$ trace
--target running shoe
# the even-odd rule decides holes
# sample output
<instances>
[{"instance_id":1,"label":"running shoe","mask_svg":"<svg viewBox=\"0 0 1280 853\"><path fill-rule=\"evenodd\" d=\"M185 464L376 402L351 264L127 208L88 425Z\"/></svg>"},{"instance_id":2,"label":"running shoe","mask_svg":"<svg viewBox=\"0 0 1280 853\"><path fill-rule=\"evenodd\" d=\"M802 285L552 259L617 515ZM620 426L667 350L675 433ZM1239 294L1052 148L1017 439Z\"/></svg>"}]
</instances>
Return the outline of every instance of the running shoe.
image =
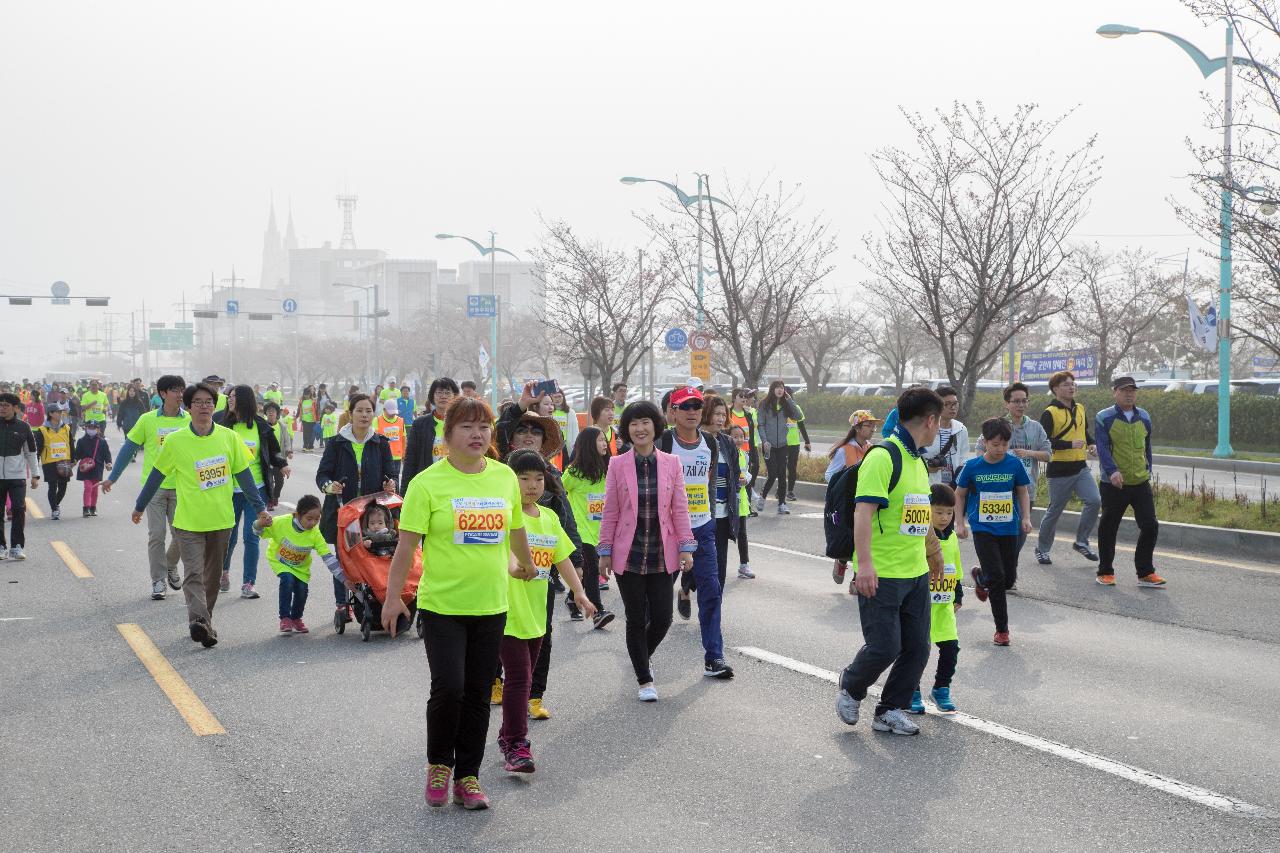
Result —
<instances>
[{"instance_id":1,"label":"running shoe","mask_svg":"<svg viewBox=\"0 0 1280 853\"><path fill-rule=\"evenodd\" d=\"M9 549L0 545L0 561L8 560Z\"/></svg>"},{"instance_id":2,"label":"running shoe","mask_svg":"<svg viewBox=\"0 0 1280 853\"><path fill-rule=\"evenodd\" d=\"M881 732L890 732L896 735L915 735L919 733L919 727L902 711L898 709L890 709L875 716L872 723L873 730Z\"/></svg>"},{"instance_id":3,"label":"running shoe","mask_svg":"<svg viewBox=\"0 0 1280 853\"><path fill-rule=\"evenodd\" d=\"M503 700L503 683L501 679L495 678L494 682L491 688L491 696L490 700L492 705L501 705Z\"/></svg>"},{"instance_id":4,"label":"running shoe","mask_svg":"<svg viewBox=\"0 0 1280 853\"><path fill-rule=\"evenodd\" d=\"M794 502L797 500L796 495L793 491L787 493L786 498L787 502Z\"/></svg>"},{"instance_id":5,"label":"running shoe","mask_svg":"<svg viewBox=\"0 0 1280 853\"><path fill-rule=\"evenodd\" d=\"M656 689L653 684L649 684L640 687L638 691L638 699L642 702L654 702L658 701L658 695Z\"/></svg>"},{"instance_id":6,"label":"running shoe","mask_svg":"<svg viewBox=\"0 0 1280 853\"><path fill-rule=\"evenodd\" d=\"M917 715L922 715L926 713L926 709L923 703L922 693L916 689L913 693L908 711L912 714Z\"/></svg>"},{"instance_id":7,"label":"running shoe","mask_svg":"<svg viewBox=\"0 0 1280 853\"><path fill-rule=\"evenodd\" d=\"M1052 561L1049 552L1036 548L1035 551L1035 555L1037 560L1040 565L1051 565Z\"/></svg>"},{"instance_id":8,"label":"running shoe","mask_svg":"<svg viewBox=\"0 0 1280 853\"><path fill-rule=\"evenodd\" d=\"M300 618L292 620L293 630L298 633L309 633L309 629Z\"/></svg>"},{"instance_id":9,"label":"running shoe","mask_svg":"<svg viewBox=\"0 0 1280 853\"><path fill-rule=\"evenodd\" d=\"M152 586L151 597L152 600L164 600L166 597L166 590L164 581L155 581Z\"/></svg>"},{"instance_id":10,"label":"running shoe","mask_svg":"<svg viewBox=\"0 0 1280 853\"><path fill-rule=\"evenodd\" d=\"M836 706L837 713L842 722L851 726L856 725L859 719L860 709L860 700L853 698L846 689L842 688L837 695Z\"/></svg>"},{"instance_id":11,"label":"running shoe","mask_svg":"<svg viewBox=\"0 0 1280 853\"><path fill-rule=\"evenodd\" d=\"M1139 576L1137 583L1139 587L1154 588L1159 588L1166 585L1166 580L1154 572L1140 577Z\"/></svg>"},{"instance_id":12,"label":"running shoe","mask_svg":"<svg viewBox=\"0 0 1280 853\"><path fill-rule=\"evenodd\" d=\"M55 521L60 520L60 509L51 509L51 518Z\"/></svg>"},{"instance_id":13,"label":"running shoe","mask_svg":"<svg viewBox=\"0 0 1280 853\"><path fill-rule=\"evenodd\" d=\"M505 754L504 771L514 773L534 773L536 768L531 755L530 745L528 741L519 741L509 750Z\"/></svg>"},{"instance_id":14,"label":"running shoe","mask_svg":"<svg viewBox=\"0 0 1280 853\"><path fill-rule=\"evenodd\" d=\"M224 571L221 576L219 586L220 591L225 592L230 590L230 579L229 572Z\"/></svg>"},{"instance_id":15,"label":"running shoe","mask_svg":"<svg viewBox=\"0 0 1280 853\"><path fill-rule=\"evenodd\" d=\"M89 513L91 517L97 517L97 510L96 506L89 508Z\"/></svg>"},{"instance_id":16,"label":"running shoe","mask_svg":"<svg viewBox=\"0 0 1280 853\"><path fill-rule=\"evenodd\" d=\"M293 633L294 629L292 619L288 618L281 618L279 621L279 633L284 634L288 634Z\"/></svg>"},{"instance_id":17,"label":"running shoe","mask_svg":"<svg viewBox=\"0 0 1280 853\"><path fill-rule=\"evenodd\" d=\"M615 614L607 610L599 610L592 618L594 629L602 629L612 622L615 618Z\"/></svg>"},{"instance_id":18,"label":"running shoe","mask_svg":"<svg viewBox=\"0 0 1280 853\"><path fill-rule=\"evenodd\" d=\"M752 508L756 514L762 511L764 507L765 499L762 495L756 494L751 504Z\"/></svg>"},{"instance_id":19,"label":"running shoe","mask_svg":"<svg viewBox=\"0 0 1280 853\"><path fill-rule=\"evenodd\" d=\"M21 546L14 546L10 548L9 555L9 559L17 561L22 561L26 559L23 547Z\"/></svg>"},{"instance_id":20,"label":"running shoe","mask_svg":"<svg viewBox=\"0 0 1280 853\"><path fill-rule=\"evenodd\" d=\"M998 631L994 633L993 642L994 645L1006 647L1010 645L1010 633L1007 631L1002 632Z\"/></svg>"},{"instance_id":21,"label":"running shoe","mask_svg":"<svg viewBox=\"0 0 1280 853\"><path fill-rule=\"evenodd\" d=\"M1116 583L1114 574L1100 574L1095 577L1096 583L1106 586L1113 587L1117 584Z\"/></svg>"},{"instance_id":22,"label":"running shoe","mask_svg":"<svg viewBox=\"0 0 1280 853\"><path fill-rule=\"evenodd\" d=\"M600 576L598 583L598 589L602 591L607 591L609 588L609 582L607 576Z\"/></svg>"},{"instance_id":23,"label":"running shoe","mask_svg":"<svg viewBox=\"0 0 1280 853\"><path fill-rule=\"evenodd\" d=\"M179 574L176 566L168 570L167 575L167 581L170 588L176 591L180 589L182 584L182 579Z\"/></svg>"},{"instance_id":24,"label":"running shoe","mask_svg":"<svg viewBox=\"0 0 1280 853\"><path fill-rule=\"evenodd\" d=\"M448 802L449 784L452 768L442 764L430 764L427 769L427 778L425 792L425 799L428 806L435 807L443 807Z\"/></svg>"},{"instance_id":25,"label":"running shoe","mask_svg":"<svg viewBox=\"0 0 1280 853\"><path fill-rule=\"evenodd\" d=\"M847 572L848 566L846 562L839 560L834 560L831 575L834 582L838 585L842 585L844 581Z\"/></svg>"},{"instance_id":26,"label":"running shoe","mask_svg":"<svg viewBox=\"0 0 1280 853\"><path fill-rule=\"evenodd\" d=\"M584 617L582 611L578 607L571 594L566 597L566 604L567 604L571 621L583 621Z\"/></svg>"},{"instance_id":27,"label":"running shoe","mask_svg":"<svg viewBox=\"0 0 1280 853\"><path fill-rule=\"evenodd\" d=\"M777 509L777 515L790 515L790 510L785 502L780 502Z\"/></svg>"},{"instance_id":28,"label":"running shoe","mask_svg":"<svg viewBox=\"0 0 1280 853\"><path fill-rule=\"evenodd\" d=\"M983 582L981 571L979 567L971 567L971 574L975 587L975 594L980 602L986 602L988 599L988 591L984 581Z\"/></svg>"},{"instance_id":29,"label":"running shoe","mask_svg":"<svg viewBox=\"0 0 1280 853\"><path fill-rule=\"evenodd\" d=\"M941 687L939 688L933 688L931 692L931 697L938 710L943 713L955 713L957 709L955 704L951 697L950 687Z\"/></svg>"},{"instance_id":30,"label":"running shoe","mask_svg":"<svg viewBox=\"0 0 1280 853\"><path fill-rule=\"evenodd\" d=\"M88 518L90 515L90 511L89 507L82 507L82 518Z\"/></svg>"},{"instance_id":31,"label":"running shoe","mask_svg":"<svg viewBox=\"0 0 1280 853\"><path fill-rule=\"evenodd\" d=\"M201 643L204 648L210 648L217 644L218 641L216 636L208 625L203 622L197 621L190 623L189 630L191 639Z\"/></svg>"},{"instance_id":32,"label":"running shoe","mask_svg":"<svg viewBox=\"0 0 1280 853\"><path fill-rule=\"evenodd\" d=\"M677 595L677 610L679 614L683 619L688 620L691 618L691 598Z\"/></svg>"},{"instance_id":33,"label":"running shoe","mask_svg":"<svg viewBox=\"0 0 1280 853\"><path fill-rule=\"evenodd\" d=\"M1077 543L1073 543L1072 548L1078 553L1082 555L1085 559L1096 563L1099 559L1098 554L1091 549L1087 544L1083 545Z\"/></svg>"},{"instance_id":34,"label":"running shoe","mask_svg":"<svg viewBox=\"0 0 1280 853\"><path fill-rule=\"evenodd\" d=\"M260 594L257 592L252 583L243 583L240 593L240 597L244 599L256 599L260 598Z\"/></svg>"},{"instance_id":35,"label":"running shoe","mask_svg":"<svg viewBox=\"0 0 1280 853\"><path fill-rule=\"evenodd\" d=\"M468 776L456 781L453 786L453 794L454 802L461 805L468 810L483 810L489 808L489 801L475 776Z\"/></svg>"},{"instance_id":36,"label":"running shoe","mask_svg":"<svg viewBox=\"0 0 1280 853\"><path fill-rule=\"evenodd\" d=\"M738 577L741 579L754 579L756 576L748 564L744 563L739 566L738 573Z\"/></svg>"},{"instance_id":37,"label":"running shoe","mask_svg":"<svg viewBox=\"0 0 1280 853\"><path fill-rule=\"evenodd\" d=\"M728 680L734 678L734 671L722 658L718 658L704 664L704 677L713 678L723 680Z\"/></svg>"},{"instance_id":38,"label":"running shoe","mask_svg":"<svg viewBox=\"0 0 1280 853\"><path fill-rule=\"evenodd\" d=\"M537 720L547 720L551 718L551 712L544 707L542 698L531 698L528 703L528 715L530 719Z\"/></svg>"}]
</instances>

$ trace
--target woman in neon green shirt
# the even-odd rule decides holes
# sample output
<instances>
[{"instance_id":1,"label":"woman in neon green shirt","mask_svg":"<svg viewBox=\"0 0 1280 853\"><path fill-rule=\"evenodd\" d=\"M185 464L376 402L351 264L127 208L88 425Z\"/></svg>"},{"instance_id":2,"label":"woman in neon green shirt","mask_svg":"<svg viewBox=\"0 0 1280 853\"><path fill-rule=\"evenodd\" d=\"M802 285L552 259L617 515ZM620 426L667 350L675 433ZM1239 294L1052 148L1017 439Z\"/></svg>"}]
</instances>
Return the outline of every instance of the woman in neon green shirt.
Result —
<instances>
[{"instance_id":1,"label":"woman in neon green shirt","mask_svg":"<svg viewBox=\"0 0 1280 853\"><path fill-rule=\"evenodd\" d=\"M423 573L417 596L431 674L431 690L427 707L428 776L425 795L429 806L440 807L448 801L450 775L456 773L453 798L468 809L486 809L489 803L477 779L488 729L490 685L497 668L508 608L508 576L528 581L537 575L525 530L519 482L509 468L492 458L494 415L483 400L459 399L446 412L444 435L449 450L446 458L415 476L408 488L401 511L399 543L389 571L388 589L402 589L419 545L423 550ZM389 595L382 609L383 627L394 636L399 618L410 614L398 598ZM513 554L517 565L508 567Z\"/></svg>"}]
</instances>

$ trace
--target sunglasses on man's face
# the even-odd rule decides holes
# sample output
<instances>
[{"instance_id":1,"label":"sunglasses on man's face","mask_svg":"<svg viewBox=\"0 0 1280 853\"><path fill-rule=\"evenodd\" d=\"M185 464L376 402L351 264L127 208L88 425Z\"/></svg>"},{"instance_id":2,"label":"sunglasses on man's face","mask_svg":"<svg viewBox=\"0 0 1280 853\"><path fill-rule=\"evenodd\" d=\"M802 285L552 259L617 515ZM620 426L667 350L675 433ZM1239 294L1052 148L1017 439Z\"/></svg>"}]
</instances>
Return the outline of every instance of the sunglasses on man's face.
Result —
<instances>
[{"instance_id":1,"label":"sunglasses on man's face","mask_svg":"<svg viewBox=\"0 0 1280 853\"><path fill-rule=\"evenodd\" d=\"M677 405L675 408L681 411L698 411L703 409L703 403L699 401L688 401Z\"/></svg>"},{"instance_id":2,"label":"sunglasses on man's face","mask_svg":"<svg viewBox=\"0 0 1280 853\"><path fill-rule=\"evenodd\" d=\"M544 435L543 431L540 427L534 426L521 426L516 429L515 434L533 434L540 437Z\"/></svg>"}]
</instances>

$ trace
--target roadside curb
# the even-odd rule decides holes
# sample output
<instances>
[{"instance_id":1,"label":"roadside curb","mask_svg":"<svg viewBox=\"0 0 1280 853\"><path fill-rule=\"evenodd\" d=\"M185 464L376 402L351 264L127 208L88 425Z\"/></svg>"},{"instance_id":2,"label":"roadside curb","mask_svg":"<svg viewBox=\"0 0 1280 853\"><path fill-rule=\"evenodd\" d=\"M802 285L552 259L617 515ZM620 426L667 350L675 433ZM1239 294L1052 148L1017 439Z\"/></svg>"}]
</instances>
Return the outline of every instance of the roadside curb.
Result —
<instances>
[{"instance_id":1,"label":"roadside curb","mask_svg":"<svg viewBox=\"0 0 1280 853\"><path fill-rule=\"evenodd\" d=\"M1249 560L1273 565L1280 564L1280 533L1221 528L1174 522L1161 521L1157 548L1162 547L1201 553L1227 559ZM821 503L825 498L825 484L801 481L795 484L796 496ZM1133 518L1126 516L1122 521L1117 537L1118 543L1133 544L1138 540L1138 528ZM1058 528L1058 539L1066 537L1075 531L1081 513L1069 510L1063 512ZM1032 507L1033 521L1038 524L1044 513L1044 508Z\"/></svg>"},{"instance_id":2,"label":"roadside curb","mask_svg":"<svg viewBox=\"0 0 1280 853\"><path fill-rule=\"evenodd\" d=\"M1255 474L1280 477L1280 463L1245 460L1239 460L1184 456L1168 454L1153 454L1153 464L1159 465L1227 472Z\"/></svg>"}]
</instances>

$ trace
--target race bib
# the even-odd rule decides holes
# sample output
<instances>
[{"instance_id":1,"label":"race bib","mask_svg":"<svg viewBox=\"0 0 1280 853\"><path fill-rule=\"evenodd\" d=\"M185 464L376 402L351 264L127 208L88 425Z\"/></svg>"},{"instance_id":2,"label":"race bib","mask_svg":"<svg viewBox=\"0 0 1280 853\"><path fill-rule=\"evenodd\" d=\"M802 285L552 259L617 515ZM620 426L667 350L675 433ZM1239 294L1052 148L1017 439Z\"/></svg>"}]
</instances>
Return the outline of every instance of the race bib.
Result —
<instances>
[{"instance_id":1,"label":"race bib","mask_svg":"<svg viewBox=\"0 0 1280 853\"><path fill-rule=\"evenodd\" d=\"M902 535L922 537L927 535L931 522L930 494L911 493L904 496L902 518L899 531Z\"/></svg>"},{"instance_id":2,"label":"race bib","mask_svg":"<svg viewBox=\"0 0 1280 853\"><path fill-rule=\"evenodd\" d=\"M454 530L453 543L461 545L497 545L503 543L506 530L507 501L500 498L456 498L451 501L454 517Z\"/></svg>"},{"instance_id":3,"label":"race bib","mask_svg":"<svg viewBox=\"0 0 1280 853\"><path fill-rule=\"evenodd\" d=\"M708 484L701 482L694 484L686 484L686 491L688 503L688 510L690 515L708 514L710 510Z\"/></svg>"},{"instance_id":4,"label":"race bib","mask_svg":"<svg viewBox=\"0 0 1280 853\"><path fill-rule=\"evenodd\" d=\"M1006 523L1013 520L1013 494L1011 490L1002 492L985 492L980 495L979 504L979 521L993 523Z\"/></svg>"},{"instance_id":5,"label":"race bib","mask_svg":"<svg viewBox=\"0 0 1280 853\"><path fill-rule=\"evenodd\" d=\"M400 426L391 426L389 427L385 427L383 435L391 442L397 442L400 437Z\"/></svg>"},{"instance_id":6,"label":"race bib","mask_svg":"<svg viewBox=\"0 0 1280 853\"><path fill-rule=\"evenodd\" d=\"M167 436L168 435L181 429L181 427L161 427L156 429L159 446L163 446Z\"/></svg>"},{"instance_id":7,"label":"race bib","mask_svg":"<svg viewBox=\"0 0 1280 853\"><path fill-rule=\"evenodd\" d=\"M438 460L448 455L448 449L445 443L442 435L437 435L433 444L432 453L433 462Z\"/></svg>"},{"instance_id":8,"label":"race bib","mask_svg":"<svg viewBox=\"0 0 1280 853\"><path fill-rule=\"evenodd\" d=\"M587 493L587 507L588 517L590 521L602 521L606 493Z\"/></svg>"},{"instance_id":9,"label":"race bib","mask_svg":"<svg viewBox=\"0 0 1280 853\"><path fill-rule=\"evenodd\" d=\"M49 446L49 455L50 461L66 461L70 459L69 447L67 443L63 442L52 442Z\"/></svg>"},{"instance_id":10,"label":"race bib","mask_svg":"<svg viewBox=\"0 0 1280 853\"><path fill-rule=\"evenodd\" d=\"M229 467L227 455L218 455L204 459L196 460L195 468L200 490L206 490L226 485L229 481Z\"/></svg>"},{"instance_id":11,"label":"race bib","mask_svg":"<svg viewBox=\"0 0 1280 853\"><path fill-rule=\"evenodd\" d=\"M945 564L943 578L939 580L930 579L930 599L932 604L949 604L954 603L954 592L958 579L957 567L953 564Z\"/></svg>"},{"instance_id":12,"label":"race bib","mask_svg":"<svg viewBox=\"0 0 1280 853\"><path fill-rule=\"evenodd\" d=\"M307 564L312 548L305 546L299 546L285 539L280 542L276 558L283 564L293 568L299 568Z\"/></svg>"},{"instance_id":13,"label":"race bib","mask_svg":"<svg viewBox=\"0 0 1280 853\"><path fill-rule=\"evenodd\" d=\"M529 534L528 539L533 562L537 572L535 580L548 580L550 576L550 570L554 564L554 557L555 549L558 543L558 537L553 535L537 534Z\"/></svg>"}]
</instances>

